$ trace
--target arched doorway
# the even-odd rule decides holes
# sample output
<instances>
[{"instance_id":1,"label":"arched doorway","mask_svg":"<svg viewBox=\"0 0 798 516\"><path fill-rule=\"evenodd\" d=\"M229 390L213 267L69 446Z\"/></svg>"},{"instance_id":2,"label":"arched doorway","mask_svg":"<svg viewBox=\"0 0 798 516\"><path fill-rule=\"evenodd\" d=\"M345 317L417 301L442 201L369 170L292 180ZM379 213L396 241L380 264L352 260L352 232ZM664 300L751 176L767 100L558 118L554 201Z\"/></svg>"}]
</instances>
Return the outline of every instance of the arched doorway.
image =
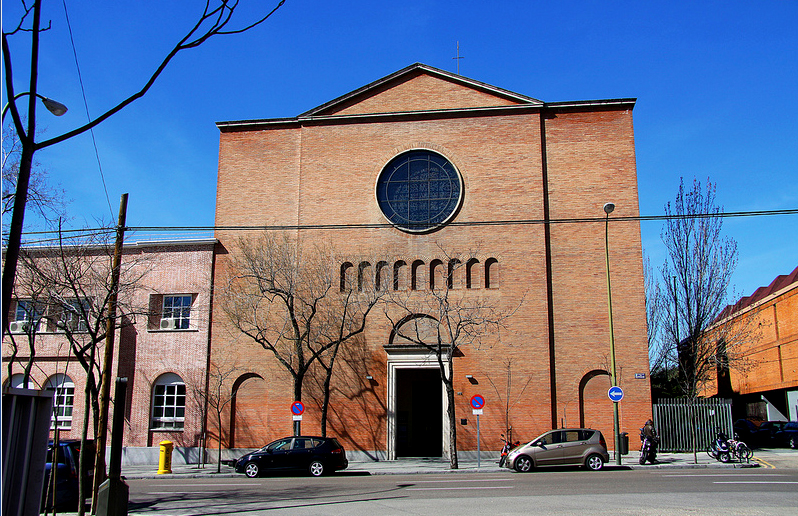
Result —
<instances>
[{"instance_id":1,"label":"arched doorway","mask_svg":"<svg viewBox=\"0 0 798 516\"><path fill-rule=\"evenodd\" d=\"M402 319L391 333L388 344L384 346L387 354L388 410L388 460L406 457L417 457L440 458L448 448L448 426L444 424L447 406L438 363L434 354L424 346L401 336L403 325L413 326L413 340L428 342L437 321L426 315L418 314Z\"/></svg>"},{"instance_id":2,"label":"arched doorway","mask_svg":"<svg viewBox=\"0 0 798 516\"><path fill-rule=\"evenodd\" d=\"M249 430L262 428L265 423L266 412L263 407L266 396L266 383L261 376L255 373L246 373L238 378L234 383L232 389L232 396L230 404L230 417L228 441L228 448L248 448L259 447L266 443L260 443L253 437L259 433Z\"/></svg>"},{"instance_id":3,"label":"arched doorway","mask_svg":"<svg viewBox=\"0 0 798 516\"><path fill-rule=\"evenodd\" d=\"M607 392L611 385L610 374L606 370L597 369L587 373L582 377L579 387L579 407L580 427L601 430L606 434L609 428L609 435L612 435L613 421L613 410L612 403L607 396Z\"/></svg>"}]
</instances>

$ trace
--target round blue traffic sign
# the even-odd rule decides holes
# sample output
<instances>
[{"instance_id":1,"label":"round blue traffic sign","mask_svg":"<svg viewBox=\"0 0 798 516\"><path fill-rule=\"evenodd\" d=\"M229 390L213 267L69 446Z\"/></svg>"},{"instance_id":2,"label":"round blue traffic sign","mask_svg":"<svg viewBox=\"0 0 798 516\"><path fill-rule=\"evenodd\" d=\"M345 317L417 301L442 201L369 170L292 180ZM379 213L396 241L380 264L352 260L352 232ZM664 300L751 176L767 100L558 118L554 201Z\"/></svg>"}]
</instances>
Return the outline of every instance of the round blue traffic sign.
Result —
<instances>
[{"instance_id":1,"label":"round blue traffic sign","mask_svg":"<svg viewBox=\"0 0 798 516\"><path fill-rule=\"evenodd\" d=\"M475 395L471 398L470 402L473 408L476 409L480 409L484 407L485 403L485 399L480 395Z\"/></svg>"},{"instance_id":2,"label":"round blue traffic sign","mask_svg":"<svg viewBox=\"0 0 798 516\"><path fill-rule=\"evenodd\" d=\"M614 402L618 402L622 400L624 396L623 390L618 386L612 386L608 391L608 396L610 400Z\"/></svg>"},{"instance_id":3,"label":"round blue traffic sign","mask_svg":"<svg viewBox=\"0 0 798 516\"><path fill-rule=\"evenodd\" d=\"M304 404L300 401L295 401L291 406L291 410L292 414L297 415L302 415L305 409Z\"/></svg>"}]
</instances>

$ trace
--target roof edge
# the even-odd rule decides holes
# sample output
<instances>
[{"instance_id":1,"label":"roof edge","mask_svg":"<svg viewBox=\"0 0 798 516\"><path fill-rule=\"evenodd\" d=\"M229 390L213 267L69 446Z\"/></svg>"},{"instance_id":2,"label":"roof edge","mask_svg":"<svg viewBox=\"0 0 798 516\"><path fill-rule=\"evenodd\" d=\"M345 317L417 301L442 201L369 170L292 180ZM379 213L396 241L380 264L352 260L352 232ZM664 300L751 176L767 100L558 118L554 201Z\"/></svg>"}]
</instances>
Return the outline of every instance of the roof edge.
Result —
<instances>
[{"instance_id":1,"label":"roof edge","mask_svg":"<svg viewBox=\"0 0 798 516\"><path fill-rule=\"evenodd\" d=\"M482 113L527 110L558 109L570 109L599 108L619 106L628 106L633 109L637 98L612 99L577 101L570 101L534 104L524 104L508 106L492 106L465 108L411 111L337 115L309 115L305 114L291 118L259 119L216 122L216 126L220 131L260 127L286 125L300 125L305 122L320 121L333 121L364 120L388 117L413 117L423 115L453 115L471 113Z\"/></svg>"},{"instance_id":2,"label":"roof edge","mask_svg":"<svg viewBox=\"0 0 798 516\"><path fill-rule=\"evenodd\" d=\"M417 62L411 65L325 103L300 114L299 118L310 116L345 102L350 99L381 86L398 78L420 70L436 76L474 88L525 103L542 104L540 100L459 75Z\"/></svg>"}]
</instances>

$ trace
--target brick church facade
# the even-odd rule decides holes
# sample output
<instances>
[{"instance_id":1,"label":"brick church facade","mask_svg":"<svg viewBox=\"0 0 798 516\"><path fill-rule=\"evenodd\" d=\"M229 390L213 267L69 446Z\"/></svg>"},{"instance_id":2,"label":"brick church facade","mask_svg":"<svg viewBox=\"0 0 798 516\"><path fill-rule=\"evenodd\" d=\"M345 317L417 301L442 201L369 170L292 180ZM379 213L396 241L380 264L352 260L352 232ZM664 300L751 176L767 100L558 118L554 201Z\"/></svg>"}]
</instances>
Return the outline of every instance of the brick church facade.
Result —
<instances>
[{"instance_id":1,"label":"brick church facade","mask_svg":"<svg viewBox=\"0 0 798 516\"><path fill-rule=\"evenodd\" d=\"M604 203L616 205L607 225L618 382L626 394L620 404L621 431L634 432L651 414L646 320L632 112L635 99L548 103L417 63L294 118L219 122L220 148L216 216L216 289L238 254L238 239L252 236L258 226L307 245L331 245L343 259L329 266L340 274L398 291L430 289L451 254L470 257L451 287L486 300L509 316L500 335L488 336L480 346L464 346L453 361L458 450L466 454L477 450L477 424L469 400L477 393L487 400L480 418L482 451L499 447L499 434L511 430L514 439L529 439L550 428L587 426L603 431L612 449L612 404L607 397L610 361ZM356 455L387 459L418 455L439 456L447 453L446 404L435 362L427 351L391 343L392 324L380 309L370 314L355 357L337 365L327 430ZM266 350L236 332L218 303L213 302L211 363L222 363L233 353L240 364L231 387L235 396L224 417L221 433L225 448L252 448L292 432L292 378ZM319 434L319 402L308 394L301 427L304 434ZM438 443L430 449L422 448L424 440Z\"/></svg>"}]
</instances>

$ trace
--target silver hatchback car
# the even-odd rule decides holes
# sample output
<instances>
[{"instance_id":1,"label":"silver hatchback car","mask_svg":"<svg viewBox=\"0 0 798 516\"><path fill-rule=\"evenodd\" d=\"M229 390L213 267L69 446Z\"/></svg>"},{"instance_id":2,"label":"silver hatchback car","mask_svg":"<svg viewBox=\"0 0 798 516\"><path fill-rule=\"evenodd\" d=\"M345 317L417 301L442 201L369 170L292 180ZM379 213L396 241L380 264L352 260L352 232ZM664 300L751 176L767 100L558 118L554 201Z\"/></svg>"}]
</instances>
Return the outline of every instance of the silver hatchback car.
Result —
<instances>
[{"instance_id":1,"label":"silver hatchback car","mask_svg":"<svg viewBox=\"0 0 798 516\"><path fill-rule=\"evenodd\" d=\"M510 468L520 472L527 472L539 467L575 465L584 465L588 470L599 471L609 459L606 442L601 432L593 429L575 428L577 429L558 429L547 432L528 443L519 446L510 451L505 465Z\"/></svg>"}]
</instances>

